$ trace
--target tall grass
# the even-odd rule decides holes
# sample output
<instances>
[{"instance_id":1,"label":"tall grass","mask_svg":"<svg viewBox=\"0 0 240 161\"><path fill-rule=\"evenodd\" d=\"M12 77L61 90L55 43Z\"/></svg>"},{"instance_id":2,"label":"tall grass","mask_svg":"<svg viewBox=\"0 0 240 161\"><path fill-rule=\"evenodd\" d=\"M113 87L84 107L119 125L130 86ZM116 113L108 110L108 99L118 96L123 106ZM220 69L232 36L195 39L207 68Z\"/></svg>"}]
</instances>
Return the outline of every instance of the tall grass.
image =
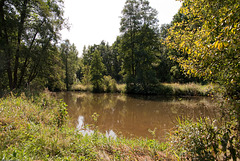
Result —
<instances>
[{"instance_id":1,"label":"tall grass","mask_svg":"<svg viewBox=\"0 0 240 161\"><path fill-rule=\"evenodd\" d=\"M157 85L149 87L146 92L140 89L137 88L139 87L133 87L136 89L129 91L127 91L126 86L126 84L118 84L112 80L107 77L106 76L104 83L104 91L102 92L123 93L129 93L142 94L159 95L178 96L212 96L214 93L214 86L210 84L206 85L203 85L195 83L180 84L178 83L161 83ZM73 86L72 90L77 91L87 91L91 92L92 90L92 85L87 85L77 84Z\"/></svg>"},{"instance_id":2,"label":"tall grass","mask_svg":"<svg viewBox=\"0 0 240 161\"><path fill-rule=\"evenodd\" d=\"M114 139L98 132L95 128L93 135L84 135L75 129L68 127L68 118L66 106L64 102L55 100L48 94L41 94L38 96L33 96L29 98L23 94L20 96L11 95L0 100L0 160L142 160L158 160L165 157L162 151L167 148L165 144L160 144L157 140L139 139L128 139L121 137Z\"/></svg>"},{"instance_id":3,"label":"tall grass","mask_svg":"<svg viewBox=\"0 0 240 161\"><path fill-rule=\"evenodd\" d=\"M162 85L166 87L169 87L172 91L172 95L179 96L209 96L213 94L213 85L209 84L207 85L203 85L195 83L180 84L178 83L163 83Z\"/></svg>"}]
</instances>

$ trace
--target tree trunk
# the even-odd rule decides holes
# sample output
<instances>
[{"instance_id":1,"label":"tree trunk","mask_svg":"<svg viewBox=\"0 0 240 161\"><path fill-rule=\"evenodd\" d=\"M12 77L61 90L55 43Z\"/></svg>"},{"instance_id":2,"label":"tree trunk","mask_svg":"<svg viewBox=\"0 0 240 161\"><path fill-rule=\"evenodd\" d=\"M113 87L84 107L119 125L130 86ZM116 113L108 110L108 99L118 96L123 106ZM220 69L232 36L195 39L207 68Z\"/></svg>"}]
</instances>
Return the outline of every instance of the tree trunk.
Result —
<instances>
[{"instance_id":1,"label":"tree trunk","mask_svg":"<svg viewBox=\"0 0 240 161\"><path fill-rule=\"evenodd\" d=\"M3 37L4 43L0 45L3 46L3 49L5 53L6 61L5 63L8 77L9 85L9 87L12 91L13 87L13 80L12 76L11 61L11 52L9 47L8 34L6 24L4 17L4 12L3 8L5 0L2 0L0 4L0 11L1 27L1 36Z\"/></svg>"},{"instance_id":2,"label":"tree trunk","mask_svg":"<svg viewBox=\"0 0 240 161\"><path fill-rule=\"evenodd\" d=\"M22 66L20 78L18 84L17 88L18 87L19 88L21 86L23 78L25 74L26 69L29 63L28 62L29 58L27 55L24 62L24 65ZM32 47L38 33L38 30L37 30L34 36L32 41L31 42L29 49L28 48L30 55L31 53ZM43 23L42 21L42 24L39 26L41 27Z\"/></svg>"},{"instance_id":3,"label":"tree trunk","mask_svg":"<svg viewBox=\"0 0 240 161\"><path fill-rule=\"evenodd\" d=\"M66 60L65 60L65 67L66 67L66 87L68 92L69 91L69 77L68 77L68 53L67 52L65 56L66 56ZM68 52L68 51L67 51Z\"/></svg>"},{"instance_id":4,"label":"tree trunk","mask_svg":"<svg viewBox=\"0 0 240 161\"><path fill-rule=\"evenodd\" d=\"M18 38L16 54L15 59L14 73L14 77L13 88L16 88L17 87L18 73L19 64L20 50L22 36L24 25L25 20L26 16L26 13L28 0L24 0L23 7L21 13L20 23L18 27Z\"/></svg>"}]
</instances>

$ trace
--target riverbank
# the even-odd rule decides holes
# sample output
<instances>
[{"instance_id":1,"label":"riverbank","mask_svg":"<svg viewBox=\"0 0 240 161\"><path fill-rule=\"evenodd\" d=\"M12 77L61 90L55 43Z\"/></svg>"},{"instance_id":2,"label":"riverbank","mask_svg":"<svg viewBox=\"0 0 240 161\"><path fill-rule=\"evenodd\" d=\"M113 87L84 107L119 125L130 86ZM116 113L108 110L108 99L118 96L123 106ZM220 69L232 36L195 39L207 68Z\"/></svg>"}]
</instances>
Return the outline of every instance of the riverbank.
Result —
<instances>
[{"instance_id":1,"label":"riverbank","mask_svg":"<svg viewBox=\"0 0 240 161\"><path fill-rule=\"evenodd\" d=\"M69 117L65 103L54 98L49 91L45 91L44 93L32 95L28 93L27 96L23 93L18 95L10 94L0 99L0 160L151 160L181 160L194 159L201 160L205 159L210 160L237 160L240 155L239 147L240 147L237 128L237 122L236 118L229 120L223 120L223 124L207 118L201 118L196 121L185 119L178 121L178 126L171 130L166 142L160 142L154 139L141 138L129 139L122 137L111 137L107 134L100 133L96 124L88 125L85 129L91 127L92 131L91 135L83 135L80 131L75 128L71 128L70 124ZM98 116L95 113L92 117L93 121L97 121ZM150 131L153 136L156 135L155 130ZM224 108L229 108L226 103Z\"/></svg>"},{"instance_id":2,"label":"riverbank","mask_svg":"<svg viewBox=\"0 0 240 161\"><path fill-rule=\"evenodd\" d=\"M214 85L211 84L203 85L195 83L179 84L181 83L161 83L153 89L151 90L152 92L148 94L158 95L173 96L212 96L214 92ZM92 86L90 85L74 84L71 90L74 91L85 91L92 92ZM126 89L126 84L116 84L116 86L115 90L111 91L104 90L103 92L122 93L128 93ZM147 94L140 91L138 92L133 92L136 94Z\"/></svg>"},{"instance_id":3,"label":"riverbank","mask_svg":"<svg viewBox=\"0 0 240 161\"><path fill-rule=\"evenodd\" d=\"M69 121L65 102L55 100L49 93L45 92L36 96L26 96L24 93L17 97L12 94L0 100L0 136L1 140L0 145L1 150L0 155L0 160L160 160L166 158L166 156L164 152L167 147L165 143L160 143L156 140L142 139L127 139L122 137L114 138L108 137L104 134L99 133L96 126L93 125L94 129L94 133L91 135L84 135L75 129L68 127Z\"/></svg>"}]
</instances>

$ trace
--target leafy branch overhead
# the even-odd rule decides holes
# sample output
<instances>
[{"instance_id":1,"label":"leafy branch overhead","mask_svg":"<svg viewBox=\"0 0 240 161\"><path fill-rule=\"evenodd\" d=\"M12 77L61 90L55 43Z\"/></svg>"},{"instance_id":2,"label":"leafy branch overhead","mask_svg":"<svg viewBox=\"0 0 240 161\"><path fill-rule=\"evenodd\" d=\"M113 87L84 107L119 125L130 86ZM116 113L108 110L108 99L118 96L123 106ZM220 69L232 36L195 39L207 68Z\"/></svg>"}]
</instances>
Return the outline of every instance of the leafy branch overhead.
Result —
<instances>
[{"instance_id":1,"label":"leafy branch overhead","mask_svg":"<svg viewBox=\"0 0 240 161\"><path fill-rule=\"evenodd\" d=\"M63 11L63 0L48 1L40 0L36 1L26 0L17 1L13 0L2 0L0 3L0 38L1 42L0 51L0 57L2 65L0 69L1 73L6 71L6 74L2 75L2 77L7 77L8 85L10 89L18 88L24 85L29 84L38 76L43 77L47 74L51 74L47 70L52 67L52 64L47 64L53 60L56 60L56 56L52 53L56 52L56 48L55 44L59 41L59 32L62 28L64 24Z\"/></svg>"}]
</instances>

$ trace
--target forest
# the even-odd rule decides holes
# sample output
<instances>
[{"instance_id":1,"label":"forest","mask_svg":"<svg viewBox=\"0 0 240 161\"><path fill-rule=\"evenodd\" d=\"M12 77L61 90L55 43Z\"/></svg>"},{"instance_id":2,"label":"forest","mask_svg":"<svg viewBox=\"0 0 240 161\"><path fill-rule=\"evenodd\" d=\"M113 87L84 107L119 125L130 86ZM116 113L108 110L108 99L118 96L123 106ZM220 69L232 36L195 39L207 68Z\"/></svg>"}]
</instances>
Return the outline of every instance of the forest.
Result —
<instances>
[{"instance_id":1,"label":"forest","mask_svg":"<svg viewBox=\"0 0 240 161\"><path fill-rule=\"evenodd\" d=\"M166 94L168 89L163 87L162 83L178 83L182 84L192 82L200 84L213 84L217 86L214 92L219 94L222 100L220 104L223 109L223 117L226 122L223 129L215 132L206 121L202 124L212 140L205 144L207 149L195 149L188 146L187 141L179 140L186 149L179 145L173 148L177 157L191 158L206 156L213 160L218 158L219 153L224 154L226 160L240 158L239 146L240 130L240 2L236 0L182 0L182 6L174 17L171 23L159 26L157 16L158 12L150 4L148 0L127 0L123 7L119 29L121 33L111 45L104 40L96 44L84 47L81 55L75 45L68 40L62 40L60 32L63 28L68 28L69 24L64 18L64 2L60 0L0 0L0 96L5 96L11 92L16 92L32 89L40 91L47 89L51 91L70 91L75 85L91 86L91 92L108 92L113 91L117 84L126 84L125 93L143 94L147 95L158 94ZM0 117L0 137L5 135L3 125L7 125L5 119ZM4 109L1 102L0 114ZM4 158L1 153L0 158Z\"/></svg>"},{"instance_id":2,"label":"forest","mask_svg":"<svg viewBox=\"0 0 240 161\"><path fill-rule=\"evenodd\" d=\"M60 31L66 25L63 16L63 7L56 2L40 3L28 1L24 2L1 1L1 43L1 81L0 86L2 90L10 90L29 87L49 88L51 91L70 90L74 83L80 82L85 85L89 84L93 84L97 86L97 91L101 91L101 87L104 76L109 76L118 83L127 83L127 91L130 93L148 93L149 90L162 82L178 82L182 83L193 82L205 83L203 79L185 75L176 59L171 59L170 56L177 56L178 52L167 46L166 39L168 36L168 30L173 24L182 21L178 18L180 13L175 15L172 23L158 26L157 11L151 7L147 1L143 3L133 1L129 1L122 11L120 34L112 45L107 42L103 41L84 48L80 57L75 45L71 44L69 40L61 40Z\"/></svg>"}]
</instances>

